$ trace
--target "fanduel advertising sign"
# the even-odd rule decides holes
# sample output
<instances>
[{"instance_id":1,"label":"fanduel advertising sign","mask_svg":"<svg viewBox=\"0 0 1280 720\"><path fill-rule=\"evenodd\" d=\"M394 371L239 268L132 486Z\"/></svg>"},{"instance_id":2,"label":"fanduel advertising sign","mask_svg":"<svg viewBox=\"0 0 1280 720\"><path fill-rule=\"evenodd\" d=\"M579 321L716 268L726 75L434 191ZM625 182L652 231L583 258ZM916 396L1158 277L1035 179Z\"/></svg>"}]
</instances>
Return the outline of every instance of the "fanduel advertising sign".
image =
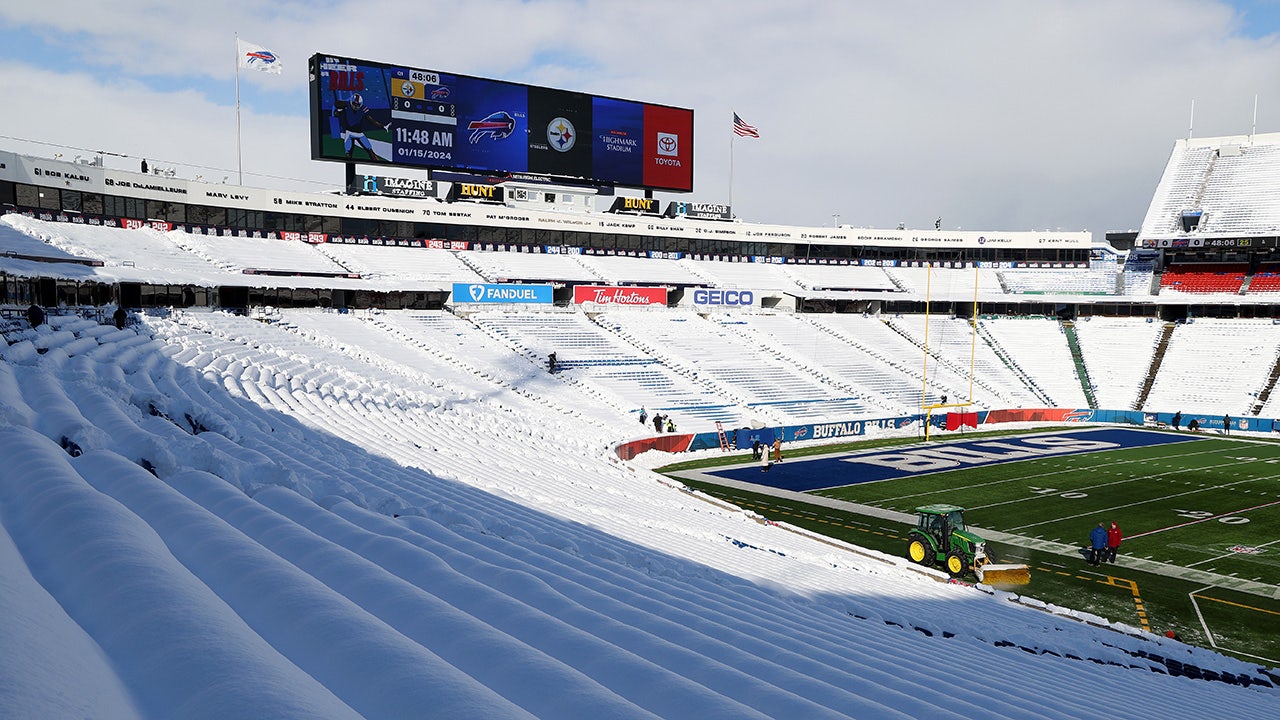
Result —
<instances>
[{"instance_id":1,"label":"fanduel advertising sign","mask_svg":"<svg viewBox=\"0 0 1280 720\"><path fill-rule=\"evenodd\" d=\"M602 286L574 286L574 304L590 303L634 306L667 305L667 287L624 287Z\"/></svg>"},{"instance_id":2,"label":"fanduel advertising sign","mask_svg":"<svg viewBox=\"0 0 1280 720\"><path fill-rule=\"evenodd\" d=\"M553 289L550 285L500 284L481 284L455 283L453 286L452 299L454 303L498 303L551 304L554 298Z\"/></svg>"},{"instance_id":3,"label":"fanduel advertising sign","mask_svg":"<svg viewBox=\"0 0 1280 720\"><path fill-rule=\"evenodd\" d=\"M723 306L738 307L753 306L755 302L754 293L749 290L742 290L730 289L726 290L697 288L693 292L693 301L695 305Z\"/></svg>"}]
</instances>

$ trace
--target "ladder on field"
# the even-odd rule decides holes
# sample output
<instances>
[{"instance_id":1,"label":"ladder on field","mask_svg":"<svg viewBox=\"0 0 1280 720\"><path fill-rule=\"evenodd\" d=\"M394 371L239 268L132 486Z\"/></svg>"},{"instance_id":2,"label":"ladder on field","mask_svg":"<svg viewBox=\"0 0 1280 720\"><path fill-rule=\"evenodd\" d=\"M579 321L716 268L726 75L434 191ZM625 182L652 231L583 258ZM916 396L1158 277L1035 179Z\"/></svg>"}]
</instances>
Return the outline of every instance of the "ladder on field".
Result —
<instances>
[{"instance_id":1,"label":"ladder on field","mask_svg":"<svg viewBox=\"0 0 1280 720\"><path fill-rule=\"evenodd\" d=\"M722 452L728 452L730 449L728 441L721 421L715 421L719 441Z\"/></svg>"}]
</instances>

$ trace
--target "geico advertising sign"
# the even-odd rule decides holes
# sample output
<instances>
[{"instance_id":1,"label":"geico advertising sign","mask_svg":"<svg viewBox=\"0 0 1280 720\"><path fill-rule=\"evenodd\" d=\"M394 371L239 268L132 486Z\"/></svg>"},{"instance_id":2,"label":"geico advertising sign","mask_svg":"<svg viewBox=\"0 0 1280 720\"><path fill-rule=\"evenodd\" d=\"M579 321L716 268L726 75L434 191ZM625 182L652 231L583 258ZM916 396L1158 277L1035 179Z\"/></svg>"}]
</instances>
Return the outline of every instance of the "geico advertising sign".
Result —
<instances>
[{"instance_id":1,"label":"geico advertising sign","mask_svg":"<svg viewBox=\"0 0 1280 720\"><path fill-rule=\"evenodd\" d=\"M754 295L753 291L731 289L723 290L698 288L693 291L693 301L695 305L728 306L754 306Z\"/></svg>"},{"instance_id":2,"label":"geico advertising sign","mask_svg":"<svg viewBox=\"0 0 1280 720\"><path fill-rule=\"evenodd\" d=\"M552 285L454 283L452 297L454 303L538 303L549 304L553 302L554 296Z\"/></svg>"},{"instance_id":3,"label":"geico advertising sign","mask_svg":"<svg viewBox=\"0 0 1280 720\"><path fill-rule=\"evenodd\" d=\"M667 305L667 289L663 287L624 287L602 286L574 286L574 304L590 303L634 306Z\"/></svg>"}]
</instances>

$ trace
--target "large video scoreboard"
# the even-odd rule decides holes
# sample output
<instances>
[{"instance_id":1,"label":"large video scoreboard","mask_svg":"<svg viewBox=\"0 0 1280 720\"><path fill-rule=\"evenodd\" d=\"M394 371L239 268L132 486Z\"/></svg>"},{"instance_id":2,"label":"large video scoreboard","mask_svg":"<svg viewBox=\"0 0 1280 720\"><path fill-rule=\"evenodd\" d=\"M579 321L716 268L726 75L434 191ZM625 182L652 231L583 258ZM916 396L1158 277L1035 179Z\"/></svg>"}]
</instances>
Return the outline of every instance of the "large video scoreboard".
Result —
<instances>
[{"instance_id":1,"label":"large video scoreboard","mask_svg":"<svg viewBox=\"0 0 1280 720\"><path fill-rule=\"evenodd\" d=\"M602 184L687 192L693 189L693 110L328 55L316 54L310 60L312 159L345 162L377 162L409 167L446 169L483 174L526 173Z\"/></svg>"}]
</instances>

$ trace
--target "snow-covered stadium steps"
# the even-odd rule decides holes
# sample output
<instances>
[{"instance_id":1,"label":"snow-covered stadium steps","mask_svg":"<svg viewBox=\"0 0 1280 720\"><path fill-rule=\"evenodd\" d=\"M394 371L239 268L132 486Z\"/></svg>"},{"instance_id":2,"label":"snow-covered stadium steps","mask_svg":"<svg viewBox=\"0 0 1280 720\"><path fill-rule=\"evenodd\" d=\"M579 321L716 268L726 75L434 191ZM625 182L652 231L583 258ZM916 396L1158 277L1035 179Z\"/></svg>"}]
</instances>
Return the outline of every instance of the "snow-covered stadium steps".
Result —
<instances>
[{"instance_id":1,"label":"snow-covered stadium steps","mask_svg":"<svg viewBox=\"0 0 1280 720\"><path fill-rule=\"evenodd\" d=\"M697 657L699 656L695 656L693 657Z\"/></svg>"},{"instance_id":2,"label":"snow-covered stadium steps","mask_svg":"<svg viewBox=\"0 0 1280 720\"><path fill-rule=\"evenodd\" d=\"M759 314L751 316L749 322L726 325L730 330L741 334L754 344L766 344L777 356L802 365L808 371L838 387L847 387L857 397L867 402L869 411L884 414L904 414L919 404L919 391L903 394L906 379L899 373L886 373L886 367L869 356L858 347L800 317L789 314Z\"/></svg>"},{"instance_id":3,"label":"snow-covered stadium steps","mask_svg":"<svg viewBox=\"0 0 1280 720\"><path fill-rule=\"evenodd\" d=\"M1074 324L1083 359L1093 385L1098 408L1128 410L1136 400L1147 372L1163 326L1161 322L1144 322L1138 318L1112 318L1095 316L1079 320Z\"/></svg>"},{"instance_id":4,"label":"snow-covered stadium steps","mask_svg":"<svg viewBox=\"0 0 1280 720\"><path fill-rule=\"evenodd\" d=\"M885 388L885 393L906 403L916 411L920 408L922 393L929 403L938 403L944 394L954 401L968 396L968 375L959 373L949 366L931 362L926 380L923 370L923 350L899 333L894 331L887 323L888 318L865 316L853 314L818 315L807 316L807 321L857 346L881 365L886 366L890 376L880 381L886 383L897 383L896 388ZM977 388L979 400L987 398L981 387Z\"/></svg>"},{"instance_id":5,"label":"snow-covered stadium steps","mask_svg":"<svg viewBox=\"0 0 1280 720\"><path fill-rule=\"evenodd\" d=\"M593 323L581 314L528 314L487 312L470 316L475 324L493 336L505 339L515 351L527 357L545 358L548 352L556 351L564 372L597 386L617 397L624 403L623 409L644 407L671 415L679 427L693 430L685 422L691 420L704 420L706 426L717 419L733 425L747 423L749 411L735 406L730 399L647 353L645 349L610 331L611 323L607 321Z\"/></svg>"},{"instance_id":6,"label":"snow-covered stadium steps","mask_svg":"<svg viewBox=\"0 0 1280 720\"><path fill-rule=\"evenodd\" d=\"M1272 366L1280 352L1280 329L1270 320L1196 318L1191 322L1177 325L1169 341L1160 369L1146 401L1146 407L1161 411L1207 414L1219 417L1226 413L1238 418L1249 412L1257 400L1256 395L1265 385Z\"/></svg>"},{"instance_id":7,"label":"snow-covered stadium steps","mask_svg":"<svg viewBox=\"0 0 1280 720\"><path fill-rule=\"evenodd\" d=\"M421 329L432 326L449 327L468 338L487 339L486 335L470 324L449 314L438 312L430 315L453 318L450 322L415 312L410 320L402 312L380 313L363 319L341 314L289 311L284 314L285 326L329 338L329 344L358 349L361 355L398 374L428 378L437 386L492 385L483 392L490 396L501 388L530 398L548 410L555 409L567 415L580 414L619 434L633 429L627 419L627 403L607 390L589 383L574 382L566 383L548 375L543 367L535 365L490 340L488 362L478 362L470 353L470 342L441 347L424 338ZM402 327L420 331L420 335L396 331ZM481 368L503 367L505 372L493 373Z\"/></svg>"},{"instance_id":8,"label":"snow-covered stadium steps","mask_svg":"<svg viewBox=\"0 0 1280 720\"><path fill-rule=\"evenodd\" d=\"M236 491L232 491L232 497L238 497L239 493ZM207 487L207 483L201 483L201 487ZM147 507L154 507L154 503L150 503L152 504ZM435 581L437 584L439 581L437 578ZM668 681L669 683L669 678Z\"/></svg>"},{"instance_id":9,"label":"snow-covered stadium steps","mask_svg":"<svg viewBox=\"0 0 1280 720\"><path fill-rule=\"evenodd\" d=\"M411 553L403 548L369 541L377 537L356 527L333 523L331 514L273 493L274 506L299 523L335 542L364 551L377 566L432 567L432 561L452 563L449 567L471 582L466 588L451 588L432 577L422 577L418 585L432 593L466 603L483 623L528 644L548 659L560 660L576 667L596 667L596 678L612 691L653 712L668 715L678 708L680 713L709 712L724 718L730 710L711 698L747 684L752 704L732 709L746 717L780 717L798 713L819 717L837 717L836 713L798 695L792 689L776 687L777 666L762 663L749 672L721 662L698 647L702 639L689 632L678 644L653 635L618 617L590 612L540 583L493 566L470 555L453 552L450 545L443 548L447 555L438 559L434 552ZM315 558L317 571L332 572L334 577L359 577L360 567L344 567L326 558ZM650 687L663 686L663 693L636 692L636 681ZM553 676L547 682L564 685ZM565 641L576 634L576 641Z\"/></svg>"},{"instance_id":10,"label":"snow-covered stadium steps","mask_svg":"<svg viewBox=\"0 0 1280 720\"><path fill-rule=\"evenodd\" d=\"M222 313L183 313L174 317L172 321L205 336L187 338L184 342L199 343L219 355L209 366L238 378L250 367L254 368L247 379L256 380L263 371L271 376L268 381L279 384L278 376L287 377L290 384L316 388L328 386L344 388L344 392L369 392L376 386L382 393L390 388L392 379L373 364L355 354L344 353L340 344L325 345L286 331L280 327ZM451 392L440 385L420 376L398 379L395 394L403 396L406 402L436 406L442 404ZM234 340L219 340L234 337L237 332L245 333ZM246 369L238 370L231 366L239 364Z\"/></svg>"},{"instance_id":11,"label":"snow-covered stadium steps","mask_svg":"<svg viewBox=\"0 0 1280 720\"><path fill-rule=\"evenodd\" d=\"M326 243L314 246L317 251L367 280L375 280L393 285L398 284L413 288L434 285L443 289L451 289L453 283L466 283L485 282L483 278L458 258L456 253L448 250L417 247L411 248L368 245L350 245L335 243Z\"/></svg>"},{"instance_id":12,"label":"snow-covered stadium steps","mask_svg":"<svg viewBox=\"0 0 1280 720\"><path fill-rule=\"evenodd\" d=\"M507 717L529 717L513 704L500 702L500 694L398 629L358 602L363 612L351 612L352 600L324 582L325 578L297 565L297 554L326 559L326 545L295 524L275 517L239 490L203 473L177 473L163 482L136 475L126 479L100 477L100 487L148 523L179 559L196 564L197 558L213 551L226 560L214 566L197 566L198 576L260 637L301 670L322 682L328 689L363 716L395 713L405 706L438 708L443 712L463 712L481 702ZM334 660L346 659L343 671L328 662L317 662L321 649ZM261 493L293 493L282 488ZM368 572L359 579L372 583Z\"/></svg>"},{"instance_id":13,"label":"snow-covered stadium steps","mask_svg":"<svg viewBox=\"0 0 1280 720\"><path fill-rule=\"evenodd\" d=\"M619 311L602 314L599 321L633 343L643 343L665 364L711 388L725 400L747 407L765 417L776 417L783 421L802 422L820 415L821 404L840 403L837 414L871 415L867 403L851 397L849 391L825 383L792 367L785 358L761 349L734 333L693 313L682 312L652 313Z\"/></svg>"},{"instance_id":14,"label":"snow-covered stadium steps","mask_svg":"<svg viewBox=\"0 0 1280 720\"><path fill-rule=\"evenodd\" d=\"M127 229L81 224L44 221L12 213L4 216L4 222L21 232L40 239L71 255L101 260L105 265L95 273L100 277L136 282L154 282L157 277L163 277L174 283L191 282L209 286L243 283L243 275L231 272L178 246L165 234L149 228ZM120 260L122 248L128 248L126 261Z\"/></svg>"},{"instance_id":15,"label":"snow-covered stadium steps","mask_svg":"<svg viewBox=\"0 0 1280 720\"><path fill-rule=\"evenodd\" d=\"M328 256L317 251L316 246L310 243L269 238L255 238L228 236L209 236L174 230L165 234L174 244L195 255L233 272L241 272L247 269L302 273L317 273L339 276L352 272Z\"/></svg>"},{"instance_id":16,"label":"snow-covered stadium steps","mask_svg":"<svg viewBox=\"0 0 1280 720\"><path fill-rule=\"evenodd\" d=\"M6 673L5 706L33 717L76 717L96 713L102 717L125 718L142 717L142 712L125 682L117 675L103 643L96 640L72 614L82 607L69 592L60 592L47 586L54 578L47 570L68 565L44 563L25 549L43 541L35 531L28 534L21 521L10 521L0 506L0 587L4 587L5 654L19 655L24 666L45 670L40 673ZM54 475L41 457L26 455L15 427L0 429L0 450L7 458L24 452L23 465L14 470L29 469ZM6 471L0 469L0 496L7 502L16 496L7 483ZM28 513L27 520L33 522L37 519ZM210 705L221 705L216 699Z\"/></svg>"},{"instance_id":17,"label":"snow-covered stadium steps","mask_svg":"<svg viewBox=\"0 0 1280 720\"><path fill-rule=\"evenodd\" d=\"M459 254L459 258L491 282L525 281L530 282L542 282L599 283L604 280L588 268L576 261L573 255L509 252L474 251Z\"/></svg>"},{"instance_id":18,"label":"snow-covered stadium steps","mask_svg":"<svg viewBox=\"0 0 1280 720\"><path fill-rule=\"evenodd\" d=\"M117 486L125 499L158 481L136 465L104 451L94 451L72 461L55 445L27 431L11 428L0 431L0 446L12 461L0 466L0 515L34 580L49 592L49 599L89 637L119 680L135 709L126 712L120 697L108 691L93 712L114 708L124 717L146 716L195 717L235 716L255 707L279 708L280 717L359 717L319 682L277 651L171 553L172 547L157 536L156 528L108 491ZM202 690L211 682L236 684L247 689L244 695L207 694ZM262 595L261 576L236 580ZM62 530L55 534L40 529L52 523ZM42 482L29 482L37 473Z\"/></svg>"},{"instance_id":19,"label":"snow-covered stadium steps","mask_svg":"<svg viewBox=\"0 0 1280 720\"><path fill-rule=\"evenodd\" d=\"M474 693L459 699L498 717L530 710L517 701L534 672L519 664L491 682L467 650L509 636L502 624L535 612L561 622L520 627L539 661L571 667L574 676L541 675L537 686L607 688L602 701L644 699L610 706L636 716L665 699L647 681L653 668L673 671L696 703L672 703L668 717L740 716L742 706L782 713L955 716L957 705L979 705L993 717L1075 717L1102 713L1118 698L1156 712L1209 714L1224 702L1236 709L1248 704L1219 683L1172 682L1122 650L1151 644L1056 619L956 586L918 581L870 561L831 558L832 550L738 514L708 506L659 482L646 482L601 456L499 414L490 451L522 459L490 467L481 481L521 488L528 507L367 456L351 445L297 428L208 387L221 412L245 409L243 445L288 438L279 450L312 468L311 477L280 476L273 465L250 461L235 488L199 472L166 476L202 499L184 506L154 492L156 479L123 460L102 464L107 482L138 480L150 489L107 490L166 539L164 551L188 557L194 572L286 659L303 654L297 664L331 694L364 714L378 714L403 679L393 668L424 651ZM337 378L291 389L328 417L390 428L412 420L376 400L391 384ZM351 504L370 501L346 487L334 466L369 467L370 482L396 479L382 488L413 508L448 525L406 516L397 522ZM353 534L329 514L399 525L436 538L435 554L385 547L393 533ZM456 593L452 606L480 624L448 625L459 632L438 646L421 624L433 618L426 596L437 590ZM55 353L49 363L101 381L120 375L110 352L86 350L75 365ZM942 687L920 657L951 665L981 663L984 675L954 678ZM137 407L93 412L102 398L89 392L75 410L110 427L121 415L133 419ZM1027 698L1024 688L1062 685L1093 687L1105 696ZM214 530L212 515L225 512L265 539L259 544ZM622 666L582 662L574 640L584 633ZM252 373L238 361L221 365L242 384L276 383L277 376L265 368ZM439 431L457 456L477 456L465 433L444 425ZM319 507L279 484L302 483L308 495L340 494ZM1021 648L995 646L1006 641L1041 652L1092 659L1112 666L1042 654L1032 662ZM245 703L274 700L293 709L292 700L257 690ZM175 371L138 384L146 392L183 374ZM311 713L340 717L309 695ZM266 554L271 547L297 562L286 564ZM139 361L134 372L154 371L158 361ZM304 458L332 454L334 468ZM340 545L369 551L362 562ZM214 442L218 433L203 433L191 442ZM272 335L255 335L253 343L271 343ZM536 715L558 715L552 703ZM417 408L430 416L455 412ZM78 402L83 390L62 393ZM271 594L258 585L270 577ZM263 432L273 421L282 432Z\"/></svg>"},{"instance_id":20,"label":"snow-covered stadium steps","mask_svg":"<svg viewBox=\"0 0 1280 720\"><path fill-rule=\"evenodd\" d=\"M231 490L179 478L178 487L192 500L208 507L248 537L345 601L358 605L379 628L364 640L393 646L379 652L383 662L410 662L409 655L422 654L425 661L402 680L416 683L419 671L435 678L413 694L428 692L439 682L457 683L444 697L462 699L468 694L487 691L535 716L568 716L572 702L605 714L634 715L636 709L594 680L573 669L573 664L551 656L490 620L495 615L537 637L573 636L572 628L530 611L508 594L495 592L426 551L401 542L383 541L352 531L344 522L321 507L283 488L264 489L251 498ZM618 654L610 646L583 638L564 644L572 662L610 663ZM436 705L424 699L401 706L443 712ZM406 702L404 697L387 701Z\"/></svg>"},{"instance_id":21,"label":"snow-covered stadium steps","mask_svg":"<svg viewBox=\"0 0 1280 720\"><path fill-rule=\"evenodd\" d=\"M912 630L887 626L880 618L849 620L853 610L832 612L819 606L798 608L795 615L776 598L745 585L729 595L740 605L749 597L745 612L722 605L724 594L722 585L708 584L707 594L697 592L686 597L671 593L673 587L649 578L624 580L608 576L608 588L622 587L627 582L635 583L635 601L653 600L652 610L667 618L686 619L681 607L687 607L689 614L704 621L705 636L723 641L751 656L758 652L786 666L805 666L805 661L786 656L786 648L793 642L809 663L841 666L852 660L879 668L863 679L873 697L879 694L892 694L890 678L910 678L915 669L909 665L895 667L895 655L885 650L880 660L873 659L881 648L896 647L923 637ZM531 571L567 597L577 597L575 587L564 587L563 578L573 578L573 571L562 564L549 567L544 559L536 559L520 571ZM506 567L514 549L503 539L488 533L468 536L478 542L497 544L491 556ZM451 547L467 538L452 538L448 531L413 517L400 521L423 534L443 534L439 541ZM397 534L398 526L347 506L347 511L335 506L335 511L366 518L366 522L388 533ZM964 662L973 650L950 643L940 649L945 654L949 647L957 662ZM594 597L593 604L613 617L623 610L608 604L613 599ZM518 550L533 553L546 548L529 543L519 543ZM592 569L587 579L590 584L599 583L600 570ZM465 571L469 578L485 575L468 564ZM753 625L762 619L778 628L766 629ZM921 647L920 651L938 655L939 647ZM938 691L943 700L957 691L949 686L946 692ZM663 577L682 577L674 569L668 568ZM970 688L975 698L983 696L979 689ZM832 644L832 651L823 651L823 642ZM507 584L512 583L507 574L499 574ZM833 622L829 629L823 619L829 616ZM746 633L746 637L736 637L735 630ZM849 632L848 628L861 628L864 632ZM1043 716L1056 716L1044 708ZM924 684L928 678L915 678ZM746 626L739 625L740 615Z\"/></svg>"},{"instance_id":22,"label":"snow-covered stadium steps","mask_svg":"<svg viewBox=\"0 0 1280 720\"><path fill-rule=\"evenodd\" d=\"M1046 394L1054 407L1082 408L1089 407L1081 383L1077 375L1070 349L1060 323L1053 318L981 318L980 325L1003 350Z\"/></svg>"},{"instance_id":23,"label":"snow-covered stadium steps","mask_svg":"<svg viewBox=\"0 0 1280 720\"><path fill-rule=\"evenodd\" d=\"M704 279L695 274L684 264L677 260L658 258L637 258L622 256L602 256L580 255L575 257L576 261L609 284L624 284L694 286L706 284Z\"/></svg>"},{"instance_id":24,"label":"snow-covered stadium steps","mask_svg":"<svg viewBox=\"0 0 1280 720\"><path fill-rule=\"evenodd\" d=\"M368 406L353 395L349 396L340 388L335 387L328 391L314 393L302 388L294 389L291 394L294 404L307 417L309 422L355 438L364 446L394 445L404 452L426 448L436 448L442 451L439 464L449 464L451 458L468 458L472 454L466 451L469 446L489 441L502 435L500 428L493 427L483 428L473 423L460 423L452 410L428 415L389 427L380 427L379 423L370 420ZM560 434L561 443L569 446L580 445L582 438L572 434ZM519 452L519 445L529 442L530 438L521 436L512 450ZM591 446L603 450L605 442L591 443ZM451 439L452 434L464 436ZM422 445L413 445L414 439ZM545 437L536 442L546 442Z\"/></svg>"},{"instance_id":25,"label":"snow-covered stadium steps","mask_svg":"<svg viewBox=\"0 0 1280 720\"><path fill-rule=\"evenodd\" d=\"M700 592L697 587L680 582L675 572L666 572L664 583L614 562L581 564L583 549L575 545L572 554L537 543L513 543L491 535L460 535L435 522L419 517L405 518L398 524L345 503L331 508L355 524L377 534L398 537L417 545L465 548L467 554L452 561L465 564L467 576L490 578L507 585L513 572L527 577L530 588L543 583L548 591L528 598L552 615L596 616L592 631L603 636L617 636L619 647L635 644L637 635L606 624L604 618L626 618L629 625L647 628L647 644L694 648L699 652L801 694L844 705L859 701L837 682L824 688L784 667L812 665L823 668L822 659L838 665L839 657L813 659L809 653L820 651L794 635L761 631L755 622L776 613L777 605L772 603L763 615L735 613L726 615L716 593ZM745 649L751 657L770 658L770 663L743 664L729 648ZM620 546L607 552L620 556L637 552ZM751 624L738 624L745 616Z\"/></svg>"},{"instance_id":26,"label":"snow-covered stadium steps","mask_svg":"<svg viewBox=\"0 0 1280 720\"><path fill-rule=\"evenodd\" d=\"M983 398L980 402L988 407L1034 407L1043 403L1007 365L980 338L975 341L973 328L966 318L928 317L921 315L905 315L889 321L922 349L927 342L931 355L940 359L948 371L962 377L972 373L974 399Z\"/></svg>"}]
</instances>

